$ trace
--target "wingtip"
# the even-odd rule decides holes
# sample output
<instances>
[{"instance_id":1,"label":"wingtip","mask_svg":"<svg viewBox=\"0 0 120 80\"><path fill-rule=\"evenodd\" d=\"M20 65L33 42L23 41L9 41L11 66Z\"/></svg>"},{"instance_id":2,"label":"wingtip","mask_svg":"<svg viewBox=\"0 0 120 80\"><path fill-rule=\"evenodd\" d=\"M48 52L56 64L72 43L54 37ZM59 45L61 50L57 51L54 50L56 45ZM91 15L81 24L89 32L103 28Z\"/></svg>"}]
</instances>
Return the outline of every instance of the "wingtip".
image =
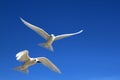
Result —
<instances>
[{"instance_id":1,"label":"wingtip","mask_svg":"<svg viewBox=\"0 0 120 80\"><path fill-rule=\"evenodd\" d=\"M18 17L21 19L22 21L22 17Z\"/></svg>"},{"instance_id":2,"label":"wingtip","mask_svg":"<svg viewBox=\"0 0 120 80\"><path fill-rule=\"evenodd\" d=\"M82 33L84 31L82 30L81 30L77 33Z\"/></svg>"},{"instance_id":3,"label":"wingtip","mask_svg":"<svg viewBox=\"0 0 120 80\"><path fill-rule=\"evenodd\" d=\"M21 17L19 17L21 21L23 21L25 20Z\"/></svg>"},{"instance_id":4,"label":"wingtip","mask_svg":"<svg viewBox=\"0 0 120 80\"><path fill-rule=\"evenodd\" d=\"M63 73L60 71L56 73L61 74Z\"/></svg>"},{"instance_id":5,"label":"wingtip","mask_svg":"<svg viewBox=\"0 0 120 80\"><path fill-rule=\"evenodd\" d=\"M83 32L83 30L80 30L80 32Z\"/></svg>"}]
</instances>

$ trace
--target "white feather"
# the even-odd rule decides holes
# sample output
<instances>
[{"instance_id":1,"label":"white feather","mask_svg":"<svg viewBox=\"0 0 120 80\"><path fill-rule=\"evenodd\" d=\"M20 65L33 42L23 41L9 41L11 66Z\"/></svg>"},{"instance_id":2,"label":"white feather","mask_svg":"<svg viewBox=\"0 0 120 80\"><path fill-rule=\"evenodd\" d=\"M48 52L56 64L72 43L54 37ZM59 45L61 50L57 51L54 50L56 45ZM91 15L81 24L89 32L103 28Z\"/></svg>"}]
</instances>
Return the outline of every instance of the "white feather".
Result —
<instances>
[{"instance_id":1,"label":"white feather","mask_svg":"<svg viewBox=\"0 0 120 80\"><path fill-rule=\"evenodd\" d=\"M57 66L56 66L48 59L44 57L41 57L37 58L43 65L54 71L58 73L62 73L61 72L58 67L57 69Z\"/></svg>"},{"instance_id":2,"label":"white feather","mask_svg":"<svg viewBox=\"0 0 120 80\"><path fill-rule=\"evenodd\" d=\"M30 58L28 54L28 50L23 50L25 51L22 51L16 54L17 61L18 60L22 62L24 62L24 64L15 68L15 70L21 71L24 72L28 72L28 67L37 63L37 61L39 61L44 65L50 69L58 73L61 73L61 71L48 59L44 57L32 58Z\"/></svg>"},{"instance_id":3,"label":"white feather","mask_svg":"<svg viewBox=\"0 0 120 80\"><path fill-rule=\"evenodd\" d=\"M79 34L83 32L83 30L79 30L81 31L75 33L65 34L59 35L55 37L55 40L59 40L65 38L75 35Z\"/></svg>"},{"instance_id":4,"label":"white feather","mask_svg":"<svg viewBox=\"0 0 120 80\"><path fill-rule=\"evenodd\" d=\"M21 62L25 62L31 58L28 56L29 51L28 53L28 50L23 50L25 51L22 51L16 54L16 60L19 60Z\"/></svg>"},{"instance_id":5,"label":"white feather","mask_svg":"<svg viewBox=\"0 0 120 80\"><path fill-rule=\"evenodd\" d=\"M47 40L49 38L49 34L41 28L31 24L24 20L25 19L20 18L23 23L28 27L40 35L45 39Z\"/></svg>"},{"instance_id":6,"label":"white feather","mask_svg":"<svg viewBox=\"0 0 120 80\"><path fill-rule=\"evenodd\" d=\"M53 51L54 50L52 46L52 44L55 40L59 40L65 38L78 34L80 34L80 33L84 31L82 30L79 31L79 32L67 34L57 35L59 36L54 36L54 34L49 35L46 31L43 30L43 29L31 24L24 20L25 19L20 18L23 23L28 27L43 37L46 41L45 43L42 43L42 46L40 43L39 45L51 51ZM44 44L44 45L43 46L43 44Z\"/></svg>"}]
</instances>

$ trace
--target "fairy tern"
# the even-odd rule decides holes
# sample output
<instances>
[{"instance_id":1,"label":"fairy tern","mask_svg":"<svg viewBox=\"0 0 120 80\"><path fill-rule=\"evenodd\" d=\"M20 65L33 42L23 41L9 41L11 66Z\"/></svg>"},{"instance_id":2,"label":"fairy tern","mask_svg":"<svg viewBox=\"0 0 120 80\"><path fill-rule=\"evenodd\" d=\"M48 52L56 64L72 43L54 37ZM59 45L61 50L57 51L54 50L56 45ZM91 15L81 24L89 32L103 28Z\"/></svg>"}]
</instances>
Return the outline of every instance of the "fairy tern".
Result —
<instances>
[{"instance_id":1,"label":"fairy tern","mask_svg":"<svg viewBox=\"0 0 120 80\"><path fill-rule=\"evenodd\" d=\"M46 41L45 43L40 43L39 45L45 48L51 50L49 51L53 51L52 43L57 40L58 40L68 37L78 34L82 33L84 31L82 30L78 31L78 32L66 34L59 35L55 36L54 34L49 35L48 33L41 28L29 23L22 18L20 18L23 23L28 27L43 37Z\"/></svg>"},{"instance_id":2,"label":"fairy tern","mask_svg":"<svg viewBox=\"0 0 120 80\"><path fill-rule=\"evenodd\" d=\"M16 60L21 61L19 62L23 62L23 65L19 66L13 69L26 73L28 73L28 67L29 67L35 64L40 63L47 67L53 71L58 72L56 73L61 73L61 72L49 59L45 57L41 57L33 58L29 57L29 51L28 50L24 50L19 52L16 54Z\"/></svg>"}]
</instances>

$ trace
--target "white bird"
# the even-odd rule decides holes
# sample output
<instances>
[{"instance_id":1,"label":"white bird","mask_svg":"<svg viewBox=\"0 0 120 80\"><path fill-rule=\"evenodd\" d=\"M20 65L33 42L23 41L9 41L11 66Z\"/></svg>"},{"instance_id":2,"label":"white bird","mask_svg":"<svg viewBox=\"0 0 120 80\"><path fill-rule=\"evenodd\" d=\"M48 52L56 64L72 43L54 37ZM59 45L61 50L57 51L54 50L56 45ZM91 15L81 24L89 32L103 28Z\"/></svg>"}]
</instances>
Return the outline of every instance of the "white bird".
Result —
<instances>
[{"instance_id":1,"label":"white bird","mask_svg":"<svg viewBox=\"0 0 120 80\"><path fill-rule=\"evenodd\" d=\"M78 34L84 31L82 30L81 30L75 33L65 34L55 36L54 34L49 35L48 33L41 28L31 24L24 20L25 19L20 18L23 23L28 27L43 37L46 41L45 43L38 44L41 46L45 48L51 50L49 51L53 51L52 43L57 40L58 40L68 37Z\"/></svg>"},{"instance_id":2,"label":"white bird","mask_svg":"<svg viewBox=\"0 0 120 80\"><path fill-rule=\"evenodd\" d=\"M61 73L61 71L48 59L44 57L33 58L29 57L29 55L27 54L29 54L28 50L24 50L16 54L16 60L21 61L19 62L23 62L23 65L19 66L13 69L20 71L25 72L23 73L28 73L28 67L33 65L37 63L40 63L47 67L53 71L58 72L56 73Z\"/></svg>"}]
</instances>

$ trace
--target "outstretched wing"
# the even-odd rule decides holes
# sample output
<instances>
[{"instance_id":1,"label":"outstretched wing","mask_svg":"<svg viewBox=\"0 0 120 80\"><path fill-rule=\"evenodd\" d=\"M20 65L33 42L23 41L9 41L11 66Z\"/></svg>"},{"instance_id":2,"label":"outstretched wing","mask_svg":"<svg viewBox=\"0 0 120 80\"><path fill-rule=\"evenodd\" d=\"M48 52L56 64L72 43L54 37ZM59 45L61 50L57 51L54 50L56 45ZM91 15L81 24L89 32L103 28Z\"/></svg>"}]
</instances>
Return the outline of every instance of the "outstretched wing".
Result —
<instances>
[{"instance_id":1,"label":"outstretched wing","mask_svg":"<svg viewBox=\"0 0 120 80\"><path fill-rule=\"evenodd\" d=\"M45 39L47 40L49 38L49 34L43 30L43 29L31 24L24 20L25 19L20 18L23 23L28 27L40 35Z\"/></svg>"},{"instance_id":2,"label":"outstretched wing","mask_svg":"<svg viewBox=\"0 0 120 80\"><path fill-rule=\"evenodd\" d=\"M41 57L37 58L43 65L54 71L58 73L62 73L61 72L57 67L58 66L56 66L48 59L44 57Z\"/></svg>"},{"instance_id":3,"label":"outstretched wing","mask_svg":"<svg viewBox=\"0 0 120 80\"><path fill-rule=\"evenodd\" d=\"M83 31L84 30L80 30L79 32L67 34L64 34L56 36L55 40L58 40L68 37L78 34L82 33Z\"/></svg>"},{"instance_id":4,"label":"outstretched wing","mask_svg":"<svg viewBox=\"0 0 120 80\"><path fill-rule=\"evenodd\" d=\"M21 62L25 62L29 60L30 60L30 58L28 54L29 53L28 50L24 50L16 54L16 60L20 61Z\"/></svg>"}]
</instances>

